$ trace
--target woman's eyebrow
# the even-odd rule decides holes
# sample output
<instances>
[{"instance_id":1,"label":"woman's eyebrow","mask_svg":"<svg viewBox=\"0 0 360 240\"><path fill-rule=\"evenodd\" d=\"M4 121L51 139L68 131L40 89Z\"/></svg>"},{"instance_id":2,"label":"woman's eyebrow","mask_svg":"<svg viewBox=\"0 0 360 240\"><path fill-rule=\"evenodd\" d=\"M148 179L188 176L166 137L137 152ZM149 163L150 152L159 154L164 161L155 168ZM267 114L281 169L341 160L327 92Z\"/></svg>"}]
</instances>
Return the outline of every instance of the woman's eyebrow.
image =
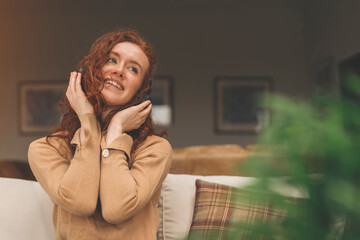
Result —
<instances>
[{"instance_id":1,"label":"woman's eyebrow","mask_svg":"<svg viewBox=\"0 0 360 240\"><path fill-rule=\"evenodd\" d=\"M130 60L129 62L139 66L139 67L142 71L142 67L137 61L133 60ZM120 58L120 55L116 52L111 51L109 55L112 54L119 58Z\"/></svg>"}]
</instances>

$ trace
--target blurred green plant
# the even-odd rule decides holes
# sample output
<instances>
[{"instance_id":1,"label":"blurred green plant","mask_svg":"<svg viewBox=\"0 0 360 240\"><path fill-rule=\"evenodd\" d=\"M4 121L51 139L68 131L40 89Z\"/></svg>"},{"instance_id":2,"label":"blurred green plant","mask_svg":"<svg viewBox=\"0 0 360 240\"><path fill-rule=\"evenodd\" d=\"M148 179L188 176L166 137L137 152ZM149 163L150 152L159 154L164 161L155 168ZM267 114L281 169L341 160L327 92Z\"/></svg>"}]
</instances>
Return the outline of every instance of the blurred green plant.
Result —
<instances>
[{"instance_id":1,"label":"blurred green plant","mask_svg":"<svg viewBox=\"0 0 360 240\"><path fill-rule=\"evenodd\" d=\"M257 183L245 189L254 197L253 202L268 202L272 209L280 209L287 216L279 222L261 219L255 220L251 223L237 222L232 227L236 231L228 231L223 238L218 238L216 231L209 239L221 239L232 240L243 239L256 240L260 239L329 240L360 240L360 88L360 77L354 72L347 72L345 77L347 88L351 91L352 97L328 95L317 96L308 102L278 95L273 95L267 98L263 107L271 110L271 124L259 134L258 142L254 148L253 153L246 163L239 166L239 171L258 178ZM283 196L289 189L297 190L299 196L293 197ZM188 239L198 239L194 236Z\"/></svg>"},{"instance_id":2,"label":"blurred green plant","mask_svg":"<svg viewBox=\"0 0 360 240\"><path fill-rule=\"evenodd\" d=\"M266 105L272 113L271 125L261 133L253 154L245 165L240 166L241 173L245 171L250 175L258 177L261 181L255 186L251 186L253 190L262 191L268 200L287 212L287 219L280 224L272 225L259 221L252 226L247 226L249 232L245 238L236 233L229 239L308 239L312 240L333 239L360 239L360 176L360 109L359 100L352 98L330 96L318 96L308 102L293 99L278 95L269 97ZM308 198L299 205L290 204L282 201L280 196L271 187L269 179L285 176L288 185L296 189L306 189ZM346 76L348 88L356 95L360 97L360 80L357 74L351 72Z\"/></svg>"}]
</instances>

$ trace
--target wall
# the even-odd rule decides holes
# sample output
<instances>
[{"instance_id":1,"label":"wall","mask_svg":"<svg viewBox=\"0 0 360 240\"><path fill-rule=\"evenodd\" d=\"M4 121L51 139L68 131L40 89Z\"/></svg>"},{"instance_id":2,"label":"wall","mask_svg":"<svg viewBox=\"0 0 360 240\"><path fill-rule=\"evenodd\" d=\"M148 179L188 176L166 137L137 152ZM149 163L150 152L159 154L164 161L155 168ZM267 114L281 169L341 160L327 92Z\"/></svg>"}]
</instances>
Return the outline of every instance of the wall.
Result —
<instances>
[{"instance_id":1,"label":"wall","mask_svg":"<svg viewBox=\"0 0 360 240\"><path fill-rule=\"evenodd\" d=\"M118 27L131 27L140 31L155 47L158 54L158 74L172 76L175 82L174 96L175 122L169 129L170 141L174 147L207 144L236 144L245 145L255 143L256 135L219 135L214 133L213 120L213 80L215 76L223 75L246 76L271 76L274 80L275 91L289 95L306 96L310 90L305 54L302 16L297 9L283 5L279 0L272 4L260 4L253 0L249 2L225 9L218 9L218 5L204 9L160 9L126 11L103 6L99 11L92 11L68 9L61 9L21 11L13 10L9 13L3 12L0 17L0 30L3 36L0 41L0 67L1 72L0 89L0 159L25 159L29 143L40 136L23 137L18 134L17 123L17 85L20 80L55 80L66 79L77 62L88 50L92 41L102 34Z\"/></svg>"},{"instance_id":2,"label":"wall","mask_svg":"<svg viewBox=\"0 0 360 240\"><path fill-rule=\"evenodd\" d=\"M338 63L345 59L350 57L355 54L360 53L360 33L358 24L360 20L359 12L360 8L360 2L355 0L347 0L343 1L331 0L310 1L306 7L307 10L305 16L306 21L305 42L306 55L308 60L309 66L307 66L311 69L313 65L327 57L333 58L334 66L334 76L339 86Z\"/></svg>"}]
</instances>

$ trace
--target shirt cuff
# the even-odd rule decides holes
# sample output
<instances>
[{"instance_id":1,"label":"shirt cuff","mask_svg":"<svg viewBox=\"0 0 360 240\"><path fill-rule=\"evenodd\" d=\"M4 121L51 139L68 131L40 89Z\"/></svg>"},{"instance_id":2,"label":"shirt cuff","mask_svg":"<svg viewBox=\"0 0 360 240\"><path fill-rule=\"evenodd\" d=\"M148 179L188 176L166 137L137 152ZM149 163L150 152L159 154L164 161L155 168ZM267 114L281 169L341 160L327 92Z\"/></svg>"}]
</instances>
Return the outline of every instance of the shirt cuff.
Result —
<instances>
[{"instance_id":1,"label":"shirt cuff","mask_svg":"<svg viewBox=\"0 0 360 240\"><path fill-rule=\"evenodd\" d=\"M107 145L105 139L107 137L103 136L101 142L101 148L102 150L106 149L119 150L124 151L129 158L131 150L133 144L133 140L131 136L125 133L122 134L114 139L110 145Z\"/></svg>"},{"instance_id":2,"label":"shirt cuff","mask_svg":"<svg viewBox=\"0 0 360 240\"><path fill-rule=\"evenodd\" d=\"M97 127L97 121L96 116L92 113L88 113L81 115L79 118L81 124L80 128L76 131L70 143L70 144L75 145L77 145L79 148L81 144L80 137L80 129L83 128L85 130L89 129L94 131Z\"/></svg>"}]
</instances>

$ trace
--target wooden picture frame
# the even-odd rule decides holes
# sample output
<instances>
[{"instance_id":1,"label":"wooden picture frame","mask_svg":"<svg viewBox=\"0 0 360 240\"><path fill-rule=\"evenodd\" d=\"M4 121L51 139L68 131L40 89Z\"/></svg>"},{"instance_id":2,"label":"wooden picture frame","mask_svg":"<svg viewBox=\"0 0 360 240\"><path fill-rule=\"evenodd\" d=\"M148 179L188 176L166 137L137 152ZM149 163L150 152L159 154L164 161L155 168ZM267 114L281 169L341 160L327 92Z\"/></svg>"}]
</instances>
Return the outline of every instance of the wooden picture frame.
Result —
<instances>
[{"instance_id":1,"label":"wooden picture frame","mask_svg":"<svg viewBox=\"0 0 360 240\"><path fill-rule=\"evenodd\" d=\"M153 79L152 89L150 97L153 106L152 109L152 118L155 125L163 127L167 127L174 123L174 116L173 93L173 81L172 77L168 76L155 76Z\"/></svg>"},{"instance_id":2,"label":"wooden picture frame","mask_svg":"<svg viewBox=\"0 0 360 240\"><path fill-rule=\"evenodd\" d=\"M270 120L270 115L269 110L259 107L260 99L264 94L269 93L272 89L272 77L267 77L227 76L219 76L214 79L214 114L215 132L221 134L255 134L268 124Z\"/></svg>"},{"instance_id":3,"label":"wooden picture frame","mask_svg":"<svg viewBox=\"0 0 360 240\"><path fill-rule=\"evenodd\" d=\"M60 122L62 116L58 110L58 103L65 94L65 91L69 83L65 81L21 81L18 85L18 95L19 131L21 135L44 135L49 133L54 126L59 126Z\"/></svg>"}]
</instances>

